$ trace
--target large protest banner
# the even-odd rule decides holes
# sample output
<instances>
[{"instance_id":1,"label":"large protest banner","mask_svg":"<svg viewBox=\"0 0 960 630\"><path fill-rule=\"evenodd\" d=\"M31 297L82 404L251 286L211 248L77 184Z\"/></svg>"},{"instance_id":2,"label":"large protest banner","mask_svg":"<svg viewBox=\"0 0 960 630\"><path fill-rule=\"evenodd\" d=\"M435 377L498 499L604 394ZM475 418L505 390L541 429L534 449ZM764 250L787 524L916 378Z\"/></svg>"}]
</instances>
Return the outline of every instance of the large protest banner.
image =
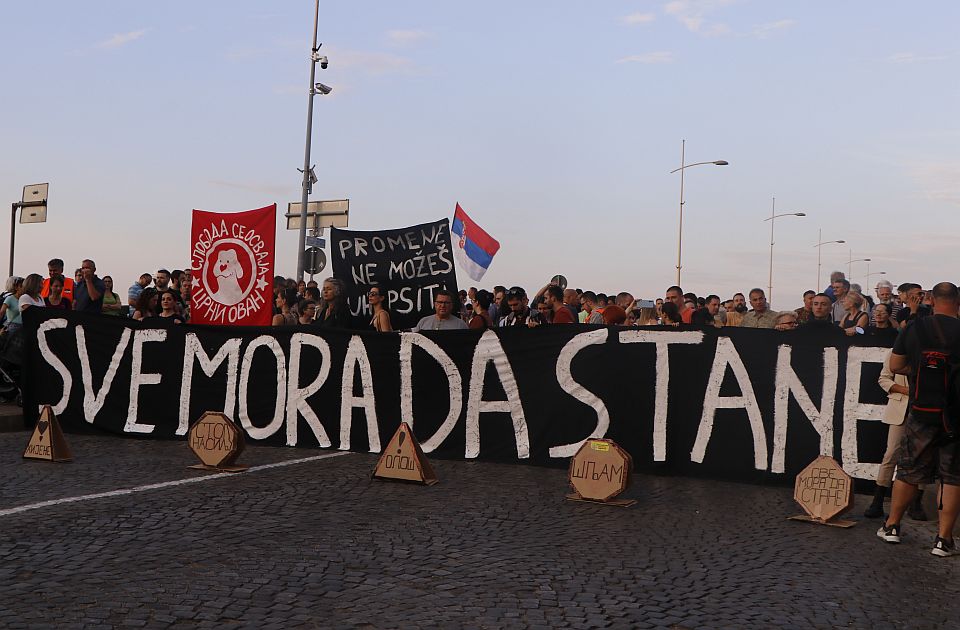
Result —
<instances>
[{"instance_id":1,"label":"large protest banner","mask_svg":"<svg viewBox=\"0 0 960 630\"><path fill-rule=\"evenodd\" d=\"M255 210L233 213L220 213L194 210L191 234L191 267L193 284L191 299L191 322L197 324L242 325L270 325L273 305L272 297L276 220L276 204Z\"/></svg>"},{"instance_id":2,"label":"large protest banner","mask_svg":"<svg viewBox=\"0 0 960 630\"><path fill-rule=\"evenodd\" d=\"M876 381L887 350L871 337L847 337L838 330L779 332L773 330L628 328L571 325L498 330L415 333L319 332L300 327L248 328L177 325L155 329L130 320L36 308L25 312L25 414L36 416L38 405L50 403L68 431L92 427L123 434L168 438L186 435L190 424L207 411L222 411L237 422L251 441L269 444L379 452L402 421L408 421L426 453L443 457L562 463L589 437L610 437L630 452L638 469L753 481L794 476L819 454L833 455L854 478L874 478L885 446L886 427L881 423L886 397Z\"/></svg>"},{"instance_id":3,"label":"large protest banner","mask_svg":"<svg viewBox=\"0 0 960 630\"><path fill-rule=\"evenodd\" d=\"M445 289L456 294L458 290L453 259L448 219L395 230L356 231L333 228L331 237L332 267L334 277L343 281L346 287L346 298L357 328L367 327L372 314L365 295L374 284L386 291L393 327L400 330L412 328L421 318L434 313L433 292L439 289Z\"/></svg>"}]
</instances>

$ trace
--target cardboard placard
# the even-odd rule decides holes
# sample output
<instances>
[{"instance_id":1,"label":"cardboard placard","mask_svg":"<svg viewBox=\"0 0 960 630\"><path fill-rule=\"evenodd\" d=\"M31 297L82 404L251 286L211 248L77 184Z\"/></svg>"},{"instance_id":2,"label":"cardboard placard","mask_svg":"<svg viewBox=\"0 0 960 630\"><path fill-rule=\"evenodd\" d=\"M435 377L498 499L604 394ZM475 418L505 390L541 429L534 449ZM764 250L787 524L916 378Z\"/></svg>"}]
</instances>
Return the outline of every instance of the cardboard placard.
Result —
<instances>
[{"instance_id":1,"label":"cardboard placard","mask_svg":"<svg viewBox=\"0 0 960 630\"><path fill-rule=\"evenodd\" d=\"M243 432L223 413L209 411L204 413L190 429L188 433L188 444L190 448L202 463L190 468L235 472L246 470L247 466L232 466L243 450L245 445Z\"/></svg>"},{"instance_id":2,"label":"cardboard placard","mask_svg":"<svg viewBox=\"0 0 960 630\"><path fill-rule=\"evenodd\" d=\"M438 481L432 467L422 451L420 446L410 427L406 422L402 422L381 455L373 472L373 478L407 481L429 485L433 485Z\"/></svg>"},{"instance_id":3,"label":"cardboard placard","mask_svg":"<svg viewBox=\"0 0 960 630\"><path fill-rule=\"evenodd\" d=\"M822 455L817 458L797 475L795 484L794 499L806 511L806 516L790 517L796 520L801 520L826 524L846 525L847 521L831 521L852 507L854 498L852 479L832 457Z\"/></svg>"},{"instance_id":4,"label":"cardboard placard","mask_svg":"<svg viewBox=\"0 0 960 630\"><path fill-rule=\"evenodd\" d=\"M575 493L565 498L572 500L583 500L625 506L633 505L636 500L615 500L628 486L633 465L631 456L610 439L588 439L571 459L568 478Z\"/></svg>"},{"instance_id":5,"label":"cardboard placard","mask_svg":"<svg viewBox=\"0 0 960 630\"><path fill-rule=\"evenodd\" d=\"M42 409L37 423L23 455L24 458L44 460L58 462L65 462L72 461L72 453L65 439L55 414L50 405L44 405Z\"/></svg>"}]
</instances>

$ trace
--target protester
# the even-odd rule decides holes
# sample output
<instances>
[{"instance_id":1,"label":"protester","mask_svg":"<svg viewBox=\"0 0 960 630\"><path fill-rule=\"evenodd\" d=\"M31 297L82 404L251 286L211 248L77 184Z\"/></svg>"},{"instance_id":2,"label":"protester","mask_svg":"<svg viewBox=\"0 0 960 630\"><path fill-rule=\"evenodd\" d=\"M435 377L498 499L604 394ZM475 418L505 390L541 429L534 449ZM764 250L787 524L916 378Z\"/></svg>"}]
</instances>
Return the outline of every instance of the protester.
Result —
<instances>
[{"instance_id":1,"label":"protester","mask_svg":"<svg viewBox=\"0 0 960 630\"><path fill-rule=\"evenodd\" d=\"M79 285L75 287L74 309L83 312L100 314L102 310L103 297L106 289L102 280L96 276L96 267L94 261L87 259L82 260L81 272L82 280Z\"/></svg>"},{"instance_id":2,"label":"protester","mask_svg":"<svg viewBox=\"0 0 960 630\"><path fill-rule=\"evenodd\" d=\"M893 286L891 282L887 280L879 280L875 288L875 292L877 297L877 305L882 304L887 305L890 317L895 318L901 307L893 295ZM874 312L871 312L871 324L875 324L876 321Z\"/></svg>"},{"instance_id":3,"label":"protester","mask_svg":"<svg viewBox=\"0 0 960 630\"><path fill-rule=\"evenodd\" d=\"M701 326L707 326L722 327L723 324L719 316L720 300L717 295L708 295L704 301L704 307L695 311L692 317L692 323Z\"/></svg>"},{"instance_id":4,"label":"protester","mask_svg":"<svg viewBox=\"0 0 960 630\"><path fill-rule=\"evenodd\" d=\"M842 304L845 314L839 322L840 326L848 336L864 333L869 321L869 316L861 310L863 305L863 297L858 293L851 291L838 300L838 304Z\"/></svg>"},{"instance_id":5,"label":"protester","mask_svg":"<svg viewBox=\"0 0 960 630\"><path fill-rule=\"evenodd\" d=\"M373 310L370 326L377 332L388 332L393 330L389 309L388 296L381 287L375 286L368 291L368 302Z\"/></svg>"},{"instance_id":6,"label":"protester","mask_svg":"<svg viewBox=\"0 0 960 630\"><path fill-rule=\"evenodd\" d=\"M139 278L128 290L128 298L127 302L131 309L136 309L140 295L146 287L148 287L152 279L151 273L143 273Z\"/></svg>"},{"instance_id":7,"label":"protester","mask_svg":"<svg viewBox=\"0 0 960 630\"><path fill-rule=\"evenodd\" d=\"M122 304L119 295L113 291L114 284L111 276L104 276L102 280L104 284L105 290L103 294L102 312L104 315L117 316L121 315Z\"/></svg>"},{"instance_id":8,"label":"protester","mask_svg":"<svg viewBox=\"0 0 960 630\"><path fill-rule=\"evenodd\" d=\"M159 269L154 278L154 288L157 290L158 294L161 293L169 288L170 276L170 272L166 269Z\"/></svg>"},{"instance_id":9,"label":"protester","mask_svg":"<svg viewBox=\"0 0 960 630\"><path fill-rule=\"evenodd\" d=\"M750 302L753 309L744 315L740 327L747 328L765 328L770 329L774 328L776 321L777 313L769 310L763 290L759 288L754 288L749 292Z\"/></svg>"},{"instance_id":10,"label":"protester","mask_svg":"<svg viewBox=\"0 0 960 630\"><path fill-rule=\"evenodd\" d=\"M0 309L0 315L4 320L4 330L10 330L20 326L22 321L20 312L19 299L23 291L23 278L14 276L13 291L7 295Z\"/></svg>"},{"instance_id":11,"label":"protester","mask_svg":"<svg viewBox=\"0 0 960 630\"><path fill-rule=\"evenodd\" d=\"M507 315L507 305L505 300L507 291L506 287L500 285L496 285L493 290L493 301L488 311L492 322L497 326L500 319Z\"/></svg>"},{"instance_id":12,"label":"protester","mask_svg":"<svg viewBox=\"0 0 960 630\"><path fill-rule=\"evenodd\" d=\"M156 290L152 287L148 287L141 292L136 305L132 318L139 321L156 316L159 296Z\"/></svg>"},{"instance_id":13,"label":"protester","mask_svg":"<svg viewBox=\"0 0 960 630\"><path fill-rule=\"evenodd\" d=\"M833 321L839 325L846 313L843 299L850 290L850 283L844 277L833 282L832 286L834 297L834 302L832 310Z\"/></svg>"},{"instance_id":14,"label":"protester","mask_svg":"<svg viewBox=\"0 0 960 630\"><path fill-rule=\"evenodd\" d=\"M351 328L351 316L345 300L343 281L332 277L324 279L321 292L323 302L317 313L315 324L322 328Z\"/></svg>"},{"instance_id":15,"label":"protester","mask_svg":"<svg viewBox=\"0 0 960 630\"><path fill-rule=\"evenodd\" d=\"M285 288L276 298L276 307L279 312L272 317L271 326L294 326L299 322L295 309L297 301L297 295L296 290Z\"/></svg>"},{"instance_id":16,"label":"protester","mask_svg":"<svg viewBox=\"0 0 960 630\"><path fill-rule=\"evenodd\" d=\"M594 292L587 290L580 295L580 300L582 309L581 312L585 314L580 323L593 324L603 324L603 318L602 313L597 308L597 297Z\"/></svg>"},{"instance_id":17,"label":"protester","mask_svg":"<svg viewBox=\"0 0 960 630\"><path fill-rule=\"evenodd\" d=\"M897 339L889 359L890 372L909 376L910 409L906 422L889 515L877 533L883 541L899 544L901 536L901 519L918 492L919 484L932 484L938 475L942 484L938 532L931 553L942 558L957 554L952 532L960 509L960 474L957 469L960 458L960 442L953 433L955 420L944 410L938 413L931 411L931 403L947 399L946 383L933 378L927 380L923 390L918 391L919 370L929 370L929 349L935 347L948 355L938 371L942 372L946 366L956 370L960 360L960 322L957 318L960 295L956 286L949 282L941 282L932 288L933 314L907 327ZM949 429L943 425L949 420Z\"/></svg>"},{"instance_id":18,"label":"protester","mask_svg":"<svg viewBox=\"0 0 960 630\"><path fill-rule=\"evenodd\" d=\"M838 298L835 292L834 287L835 283L841 281L845 280L845 274L841 271L833 271L830 275L829 286L822 292L830 298L831 304L836 302Z\"/></svg>"},{"instance_id":19,"label":"protester","mask_svg":"<svg viewBox=\"0 0 960 630\"><path fill-rule=\"evenodd\" d=\"M889 366L890 352L888 352L878 380L879 385L887 392L888 400L884 411L883 422L888 425L888 432L886 448L876 479L876 488L872 502L863 515L868 518L880 518L883 514L883 502L891 487L896 464L900 454L900 447L904 434L904 421L908 412L909 386L906 375L892 373ZM913 501L907 515L916 520L926 520L921 504L917 514L917 502ZM887 307L882 302L877 305ZM915 519L921 515L922 519Z\"/></svg>"},{"instance_id":20,"label":"protester","mask_svg":"<svg viewBox=\"0 0 960 630\"><path fill-rule=\"evenodd\" d=\"M606 325L623 325L627 318L627 314L621 306L617 304L608 305L604 310L603 317L603 323Z\"/></svg>"},{"instance_id":21,"label":"protester","mask_svg":"<svg viewBox=\"0 0 960 630\"><path fill-rule=\"evenodd\" d=\"M874 306L874 323L866 328L867 335L885 338L893 342L900 330L893 324L891 314L891 304L880 302Z\"/></svg>"},{"instance_id":22,"label":"protester","mask_svg":"<svg viewBox=\"0 0 960 630\"><path fill-rule=\"evenodd\" d=\"M544 301L550 308L553 312L551 324L570 324L577 323L574 314L563 304L563 291L558 285L549 285L544 295Z\"/></svg>"},{"instance_id":23,"label":"protester","mask_svg":"<svg viewBox=\"0 0 960 630\"><path fill-rule=\"evenodd\" d=\"M539 325L549 324L553 323L554 312L550 305L545 301L542 301L537 304L537 312L532 314L527 323L528 327L533 328Z\"/></svg>"},{"instance_id":24,"label":"protester","mask_svg":"<svg viewBox=\"0 0 960 630\"><path fill-rule=\"evenodd\" d=\"M898 312L897 319L898 325L901 329L905 328L908 323L930 315L933 311L928 305L924 304L925 294L920 285L913 283L906 283L899 287L903 290L904 298L904 307Z\"/></svg>"},{"instance_id":25,"label":"protester","mask_svg":"<svg viewBox=\"0 0 960 630\"><path fill-rule=\"evenodd\" d=\"M64 260L55 257L48 262L48 278L44 279L41 292L41 297L46 298L50 293L50 281L55 276L63 277L64 265ZM74 280L69 278L64 278L63 297L67 299L68 303L73 301L74 297Z\"/></svg>"},{"instance_id":26,"label":"protester","mask_svg":"<svg viewBox=\"0 0 960 630\"><path fill-rule=\"evenodd\" d=\"M23 283L21 293L18 301L19 309L21 316L29 308L35 306L45 307L45 302L40 296L43 284L43 277L36 273L27 275Z\"/></svg>"},{"instance_id":27,"label":"protester","mask_svg":"<svg viewBox=\"0 0 960 630\"><path fill-rule=\"evenodd\" d=\"M487 291L482 289L474 292L474 308L472 317L468 320L468 326L470 329L483 330L494 327L488 311L488 309L492 301L492 295Z\"/></svg>"},{"instance_id":28,"label":"protester","mask_svg":"<svg viewBox=\"0 0 960 630\"><path fill-rule=\"evenodd\" d=\"M675 302L671 301L665 301L661 308L661 321L662 325L671 326L679 326L682 322L682 317L679 308Z\"/></svg>"},{"instance_id":29,"label":"protester","mask_svg":"<svg viewBox=\"0 0 960 630\"><path fill-rule=\"evenodd\" d=\"M641 309L635 308L627 312L626 315L625 325L631 327L636 327L641 325L640 323L643 313Z\"/></svg>"},{"instance_id":30,"label":"protester","mask_svg":"<svg viewBox=\"0 0 960 630\"><path fill-rule=\"evenodd\" d=\"M499 327L526 326L530 312L528 307L524 304L525 292L520 287L513 287L506 293L506 301L509 311L502 317L498 323Z\"/></svg>"},{"instance_id":31,"label":"protester","mask_svg":"<svg viewBox=\"0 0 960 630\"><path fill-rule=\"evenodd\" d=\"M816 292L812 290L808 290L803 293L803 306L794 310L798 324L805 324L813 315L812 303L815 296L816 296Z\"/></svg>"},{"instance_id":32,"label":"protester","mask_svg":"<svg viewBox=\"0 0 960 630\"><path fill-rule=\"evenodd\" d=\"M19 292L22 286L23 278L16 276L10 276L6 281L4 290L2 294L2 304L0 304L0 323L2 321L4 328L13 316L13 310L8 314L7 309L8 304L7 299L13 296L16 314L19 312L19 305L18 300L19 296Z\"/></svg>"},{"instance_id":33,"label":"protester","mask_svg":"<svg viewBox=\"0 0 960 630\"><path fill-rule=\"evenodd\" d=\"M459 318L452 316L453 302L454 301L453 294L449 291L441 289L434 292L434 300L435 314L427 316L422 318L413 329L414 332L448 330L467 329L467 324Z\"/></svg>"},{"instance_id":34,"label":"protester","mask_svg":"<svg viewBox=\"0 0 960 630\"><path fill-rule=\"evenodd\" d=\"M832 311L833 304L825 293L820 293L815 295L811 301L811 317L807 320L806 324L833 324Z\"/></svg>"},{"instance_id":35,"label":"protester","mask_svg":"<svg viewBox=\"0 0 960 630\"><path fill-rule=\"evenodd\" d=\"M669 302L673 303L677 308L682 323L691 323L692 320L693 310L686 306L683 290L678 286L670 286L665 293L665 304Z\"/></svg>"},{"instance_id":36,"label":"protester","mask_svg":"<svg viewBox=\"0 0 960 630\"><path fill-rule=\"evenodd\" d=\"M181 277L180 285L182 302L180 311L186 322L190 322L192 291L192 275L188 269Z\"/></svg>"},{"instance_id":37,"label":"protester","mask_svg":"<svg viewBox=\"0 0 960 630\"><path fill-rule=\"evenodd\" d=\"M302 326L313 326L314 324L316 312L316 302L311 299L300 300L298 307L299 314L298 319L298 323Z\"/></svg>"},{"instance_id":38,"label":"protester","mask_svg":"<svg viewBox=\"0 0 960 630\"><path fill-rule=\"evenodd\" d=\"M787 311L777 314L774 325L774 329L780 331L788 331L795 330L799 325L796 313L792 311Z\"/></svg>"},{"instance_id":39,"label":"protester","mask_svg":"<svg viewBox=\"0 0 960 630\"><path fill-rule=\"evenodd\" d=\"M163 319L175 324L182 324L186 322L178 310L178 301L175 292L171 287L166 290L159 293L159 298L160 312L154 317Z\"/></svg>"},{"instance_id":40,"label":"protester","mask_svg":"<svg viewBox=\"0 0 960 630\"><path fill-rule=\"evenodd\" d=\"M54 309L65 310L72 310L72 302L62 294L65 278L61 275L49 278L48 289L49 287L49 295L44 300L46 307Z\"/></svg>"}]
</instances>

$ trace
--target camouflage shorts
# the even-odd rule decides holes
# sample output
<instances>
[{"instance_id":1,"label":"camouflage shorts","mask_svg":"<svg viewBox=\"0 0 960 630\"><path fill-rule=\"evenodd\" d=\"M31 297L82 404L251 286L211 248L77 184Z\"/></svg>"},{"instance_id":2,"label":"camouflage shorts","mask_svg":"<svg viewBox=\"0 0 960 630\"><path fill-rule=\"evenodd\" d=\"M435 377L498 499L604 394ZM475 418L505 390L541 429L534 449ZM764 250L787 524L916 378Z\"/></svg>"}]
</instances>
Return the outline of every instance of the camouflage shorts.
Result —
<instances>
[{"instance_id":1,"label":"camouflage shorts","mask_svg":"<svg viewBox=\"0 0 960 630\"><path fill-rule=\"evenodd\" d=\"M943 483L949 485L960 485L960 440L948 441L944 440L944 431L941 427L920 422L910 414L905 421L905 432L900 447L900 456L897 466L897 479L915 485L933 483L936 477L940 477Z\"/></svg>"}]
</instances>

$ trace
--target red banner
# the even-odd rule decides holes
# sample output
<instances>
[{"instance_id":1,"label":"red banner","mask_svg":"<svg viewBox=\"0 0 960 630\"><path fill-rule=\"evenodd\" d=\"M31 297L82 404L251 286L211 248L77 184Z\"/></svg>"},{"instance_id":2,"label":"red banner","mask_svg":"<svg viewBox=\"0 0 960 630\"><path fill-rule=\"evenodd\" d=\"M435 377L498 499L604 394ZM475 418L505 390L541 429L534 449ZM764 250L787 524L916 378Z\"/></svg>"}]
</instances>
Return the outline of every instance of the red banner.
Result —
<instances>
[{"instance_id":1,"label":"red banner","mask_svg":"<svg viewBox=\"0 0 960 630\"><path fill-rule=\"evenodd\" d=\"M276 221L276 204L260 209L235 213L219 213L193 210L191 244L192 289L190 323L225 325L270 325L272 317L272 281L273 277Z\"/></svg>"}]
</instances>

